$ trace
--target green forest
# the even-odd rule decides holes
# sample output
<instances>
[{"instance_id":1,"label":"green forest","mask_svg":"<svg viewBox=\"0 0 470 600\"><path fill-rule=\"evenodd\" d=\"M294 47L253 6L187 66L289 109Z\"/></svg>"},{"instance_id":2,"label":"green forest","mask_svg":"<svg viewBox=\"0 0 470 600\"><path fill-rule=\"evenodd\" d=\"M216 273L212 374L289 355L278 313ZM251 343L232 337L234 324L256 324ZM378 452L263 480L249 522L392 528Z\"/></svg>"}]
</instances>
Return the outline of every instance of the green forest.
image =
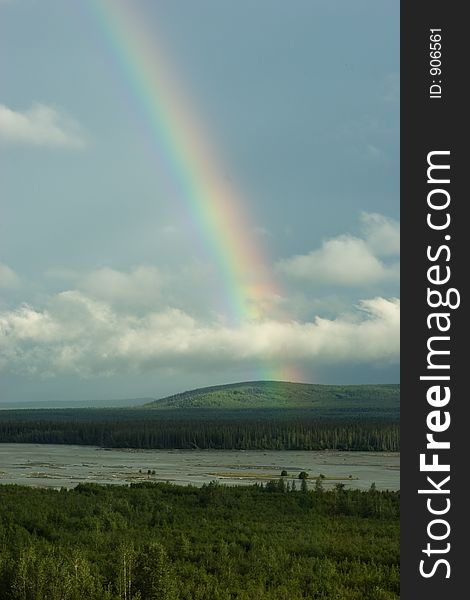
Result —
<instances>
[{"instance_id":1,"label":"green forest","mask_svg":"<svg viewBox=\"0 0 470 600\"><path fill-rule=\"evenodd\" d=\"M212 483L201 488L148 482L123 486L103 486L84 483L69 491L0 485L0 597L5 600L279 600L390 600L399 598L399 492L346 490L340 483L331 491L323 491L321 479L310 492L300 479L294 489L282 479L250 487L226 487Z\"/></svg>"},{"instance_id":2,"label":"green forest","mask_svg":"<svg viewBox=\"0 0 470 600\"><path fill-rule=\"evenodd\" d=\"M197 408L232 409L315 409L319 415L354 411L358 413L377 411L381 414L395 415L399 412L400 384L329 385L272 381L256 381L254 382L244 382L201 388L180 393L153 401L145 405L157 409L178 409Z\"/></svg>"},{"instance_id":3,"label":"green forest","mask_svg":"<svg viewBox=\"0 0 470 600\"><path fill-rule=\"evenodd\" d=\"M41 410L3 411L0 423L0 442L93 445L109 447L148 449L195 449L282 450L321 450L325 449L361 451L399 451L399 422L395 420L344 418L318 418L311 412L282 411L284 414L275 414L271 411L260 411L236 412L232 414L195 410L191 413L129 410L95 410L72 409L68 410Z\"/></svg>"},{"instance_id":4,"label":"green forest","mask_svg":"<svg viewBox=\"0 0 470 600\"><path fill-rule=\"evenodd\" d=\"M400 385L324 385L293 383L274 381L258 381L203 388L167 397L136 408L92 409L41 409L1 410L0 443L78 444L114 448L252 450L349 450L398 452L400 444L399 412L400 404Z\"/></svg>"},{"instance_id":5,"label":"green forest","mask_svg":"<svg viewBox=\"0 0 470 600\"><path fill-rule=\"evenodd\" d=\"M213 482L200 488L147 481L124 486L81 484L73 489L46 489L8 485L0 486L0 599L5 600L388 600L399 598L399 492L346 489L342 482L326 490L320 477L311 489L303 478L294 479L281 477L264 485L226 487ZM93 445L102 447L149 449L297 450L399 451L399 386L325 386L271 382L255 382L200 389L165 398L140 407L115 409L29 409L0 411L0 442Z\"/></svg>"},{"instance_id":6,"label":"green forest","mask_svg":"<svg viewBox=\"0 0 470 600\"><path fill-rule=\"evenodd\" d=\"M399 451L399 385L368 385L346 386L299 384L280 382L248 382L199 389L165 398L140 407L113 409L40 409L2 410L0 414L0 443L29 443L95 445L106 447L149 449L323 450Z\"/></svg>"}]
</instances>

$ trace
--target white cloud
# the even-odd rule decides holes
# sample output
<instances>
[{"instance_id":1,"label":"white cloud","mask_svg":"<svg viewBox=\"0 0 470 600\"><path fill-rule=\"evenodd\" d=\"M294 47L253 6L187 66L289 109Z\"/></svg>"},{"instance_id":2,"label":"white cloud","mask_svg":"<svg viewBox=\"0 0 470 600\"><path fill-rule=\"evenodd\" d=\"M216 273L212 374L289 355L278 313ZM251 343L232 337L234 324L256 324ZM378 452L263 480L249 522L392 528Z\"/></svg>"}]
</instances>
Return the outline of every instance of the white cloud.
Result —
<instances>
[{"instance_id":1,"label":"white cloud","mask_svg":"<svg viewBox=\"0 0 470 600\"><path fill-rule=\"evenodd\" d=\"M213 314L215 303L208 301L208 297L215 296L220 286L220 281L213 267L194 261L184 265L178 265L173 268L141 265L126 271L122 271L105 267L87 271L78 271L60 267L49 268L44 275L56 285L60 285L62 289L72 289L80 292L91 299L108 303L115 311L142 315L149 311L168 306L176 307L194 314Z\"/></svg>"},{"instance_id":2,"label":"white cloud","mask_svg":"<svg viewBox=\"0 0 470 600\"><path fill-rule=\"evenodd\" d=\"M29 109L23 112L15 111L0 103L0 141L6 143L54 147L79 148L83 147L85 143L83 133L80 127L74 120L52 107L41 104L35 104Z\"/></svg>"},{"instance_id":3,"label":"white cloud","mask_svg":"<svg viewBox=\"0 0 470 600\"><path fill-rule=\"evenodd\" d=\"M377 213L371 213L363 212L361 216L361 221L367 244L372 251L378 256L398 256L400 252L400 228L399 224L396 220L389 218Z\"/></svg>"},{"instance_id":4,"label":"white cloud","mask_svg":"<svg viewBox=\"0 0 470 600\"><path fill-rule=\"evenodd\" d=\"M361 363L398 363L399 343L399 300L379 297L361 301L356 310L333 319L317 318L310 322L264 320L229 326L216 322L203 322L178 309L170 308L138 317L133 314L116 313L106 302L94 300L76 290L55 295L45 309L39 310L25 304L16 310L0 312L0 365L8 369L45 374L75 373L85 376L174 368L194 369L253 364L254 360L283 362L288 357L290 362L314 361L314 364Z\"/></svg>"},{"instance_id":5,"label":"white cloud","mask_svg":"<svg viewBox=\"0 0 470 600\"><path fill-rule=\"evenodd\" d=\"M220 284L214 273L198 263L192 263L183 269L172 270L142 265L126 272L104 267L87 272L59 269L50 270L47 274L68 290L45 298L41 293L30 298L42 298L40 307L35 299L14 309L0 309L0 367L10 371L45 375L76 374L86 376L171 370L192 371L246 368L258 363L283 364L287 358L290 364L324 366L341 364L397 364L399 353L399 300L383 298L374 288L375 298L360 301L353 310L348 309L357 295L331 293L313 298L295 290L274 299L269 291L269 310L259 312L266 316L233 325L221 314L214 314L215 304L207 301L208 296L218 295ZM359 286L398 277L396 267L381 260L380 256L391 257L398 252L398 224L382 215L366 213L362 216L363 237L344 235L328 240L318 249L304 256L295 256L278 264L278 268L293 277L317 282ZM19 278L9 267L0 264L0 282L11 287L18 284ZM262 303L258 292L256 302Z\"/></svg>"},{"instance_id":6,"label":"white cloud","mask_svg":"<svg viewBox=\"0 0 470 600\"><path fill-rule=\"evenodd\" d=\"M97 269L81 277L77 283L79 288L92 297L98 299L106 301L112 304L123 306L152 306L159 297L166 278L157 268L149 266L140 266L127 273L107 268Z\"/></svg>"},{"instance_id":7,"label":"white cloud","mask_svg":"<svg viewBox=\"0 0 470 600\"><path fill-rule=\"evenodd\" d=\"M397 255L399 251L399 232L398 223L379 214L373 213L363 213L361 217L364 234L364 238L357 237L347 234L324 241L321 247L304 255L298 255L279 261L277 267L280 272L297 279L309 281L318 284L349 286L360 286L390 280L397 280L399 275L398 263L389 264L382 261L379 257Z\"/></svg>"},{"instance_id":8,"label":"white cloud","mask_svg":"<svg viewBox=\"0 0 470 600\"><path fill-rule=\"evenodd\" d=\"M348 286L357 286L380 281L395 276L396 272L386 267L373 253L365 241L359 238L347 235L343 235L323 243L321 248L313 251L306 255L299 255L279 261L278 267L281 272L299 279L309 280L318 284L334 284Z\"/></svg>"},{"instance_id":9,"label":"white cloud","mask_svg":"<svg viewBox=\"0 0 470 600\"><path fill-rule=\"evenodd\" d=\"M7 289L16 288L20 284L20 280L17 274L6 264L0 263L0 288Z\"/></svg>"}]
</instances>

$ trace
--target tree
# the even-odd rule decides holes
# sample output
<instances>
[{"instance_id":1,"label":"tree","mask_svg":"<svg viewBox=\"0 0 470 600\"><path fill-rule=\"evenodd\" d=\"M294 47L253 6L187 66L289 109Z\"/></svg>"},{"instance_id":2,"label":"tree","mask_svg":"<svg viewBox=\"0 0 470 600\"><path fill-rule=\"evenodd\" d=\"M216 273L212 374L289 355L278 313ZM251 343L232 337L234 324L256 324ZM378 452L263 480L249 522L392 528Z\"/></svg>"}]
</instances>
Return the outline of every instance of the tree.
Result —
<instances>
[{"instance_id":1,"label":"tree","mask_svg":"<svg viewBox=\"0 0 470 600\"><path fill-rule=\"evenodd\" d=\"M151 543L144 546L138 554L136 563L135 574L135 584L134 589L140 593L142 598L146 600L175 600L177 596L176 591L176 581L171 563L164 547L158 543Z\"/></svg>"},{"instance_id":2,"label":"tree","mask_svg":"<svg viewBox=\"0 0 470 600\"><path fill-rule=\"evenodd\" d=\"M131 600L132 596L132 592L134 588L133 584L135 563L136 561L136 552L132 543L123 542L118 551L119 560L118 563L118 574L117 581L120 597L126 600Z\"/></svg>"}]
</instances>

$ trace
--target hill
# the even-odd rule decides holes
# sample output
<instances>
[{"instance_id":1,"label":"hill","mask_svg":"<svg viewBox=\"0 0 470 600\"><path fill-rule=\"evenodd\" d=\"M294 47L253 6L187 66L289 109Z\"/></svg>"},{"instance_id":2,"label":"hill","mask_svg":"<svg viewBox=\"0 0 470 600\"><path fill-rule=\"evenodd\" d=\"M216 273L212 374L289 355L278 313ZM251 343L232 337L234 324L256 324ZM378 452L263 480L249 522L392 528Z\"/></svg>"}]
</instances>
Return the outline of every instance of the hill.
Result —
<instances>
[{"instance_id":1,"label":"hill","mask_svg":"<svg viewBox=\"0 0 470 600\"><path fill-rule=\"evenodd\" d=\"M297 383L270 381L259 381L230 384L197 389L173 395L145 404L145 408L162 409L220 409L227 410L242 409L246 410L273 409L292 409L319 410L319 412L350 412L358 413L374 411L399 414L400 386L397 384L353 385L330 385Z\"/></svg>"},{"instance_id":2,"label":"hill","mask_svg":"<svg viewBox=\"0 0 470 600\"><path fill-rule=\"evenodd\" d=\"M324 385L265 381L232 384L198 389L171 396L136 407L122 408L1 410L0 429L0 443L78 444L125 448L253 450L345 450L395 452L399 450L399 385Z\"/></svg>"}]
</instances>

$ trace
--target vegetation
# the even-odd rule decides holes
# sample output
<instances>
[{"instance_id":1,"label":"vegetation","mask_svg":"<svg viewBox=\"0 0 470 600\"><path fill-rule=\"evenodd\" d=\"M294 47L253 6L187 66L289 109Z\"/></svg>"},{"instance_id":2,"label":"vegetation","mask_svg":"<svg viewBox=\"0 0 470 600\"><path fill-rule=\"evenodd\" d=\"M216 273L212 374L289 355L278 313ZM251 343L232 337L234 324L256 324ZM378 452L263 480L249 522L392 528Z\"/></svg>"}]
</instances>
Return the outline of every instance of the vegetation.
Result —
<instances>
[{"instance_id":1,"label":"vegetation","mask_svg":"<svg viewBox=\"0 0 470 600\"><path fill-rule=\"evenodd\" d=\"M302 600L390 600L399 598L399 492L347 490L340 482L332 490L324 491L325 475L316 476L313 491L307 485L308 472L290 473L282 469L279 480L249 487L225 487L213 483L200 489L145 481L128 487L81 484L71 491L0 485L0 598L7 600ZM325 386L271 382L254 382L186 392L139 408L117 409L8 410L0 412L0 442L78 444L131 448L323 450L321 449L399 451L399 386Z\"/></svg>"},{"instance_id":2,"label":"vegetation","mask_svg":"<svg viewBox=\"0 0 470 600\"><path fill-rule=\"evenodd\" d=\"M389 416L397 416L399 409L400 386L396 384L384 385L329 385L294 383L271 381L259 381L216 386L198 389L174 395L149 403L145 406L157 409L185 409L192 408L239 409L315 409L328 417L335 413L341 413L355 411L358 415L378 411L384 416L385 411Z\"/></svg>"},{"instance_id":3,"label":"vegetation","mask_svg":"<svg viewBox=\"0 0 470 600\"><path fill-rule=\"evenodd\" d=\"M0 442L94 445L109 447L148 449L240 449L247 450L320 450L325 449L371 451L399 451L399 421L368 419L318 419L312 412L278 411L253 411L228 414L217 411L170 412L157 411L95 410L70 409L62 411L2 411L0 425Z\"/></svg>"},{"instance_id":4,"label":"vegetation","mask_svg":"<svg viewBox=\"0 0 470 600\"><path fill-rule=\"evenodd\" d=\"M135 484L130 487L85 484L68 491L60 491L0 485L0 598L7 600L227 600L390 600L399 598L399 492L345 490L339 484L333 491L323 491L321 485L314 491L294 491L283 478L263 486L229 488L213 484L200 488L147 483Z\"/></svg>"},{"instance_id":5,"label":"vegetation","mask_svg":"<svg viewBox=\"0 0 470 600\"><path fill-rule=\"evenodd\" d=\"M172 449L228 449L317 450L328 449L374 451L399 451L399 385L331 386L277 382L255 382L220 386L187 392L151 403L140 408L116 409L92 409L0 410L0 442L72 444L96 445L110 447Z\"/></svg>"}]
</instances>

